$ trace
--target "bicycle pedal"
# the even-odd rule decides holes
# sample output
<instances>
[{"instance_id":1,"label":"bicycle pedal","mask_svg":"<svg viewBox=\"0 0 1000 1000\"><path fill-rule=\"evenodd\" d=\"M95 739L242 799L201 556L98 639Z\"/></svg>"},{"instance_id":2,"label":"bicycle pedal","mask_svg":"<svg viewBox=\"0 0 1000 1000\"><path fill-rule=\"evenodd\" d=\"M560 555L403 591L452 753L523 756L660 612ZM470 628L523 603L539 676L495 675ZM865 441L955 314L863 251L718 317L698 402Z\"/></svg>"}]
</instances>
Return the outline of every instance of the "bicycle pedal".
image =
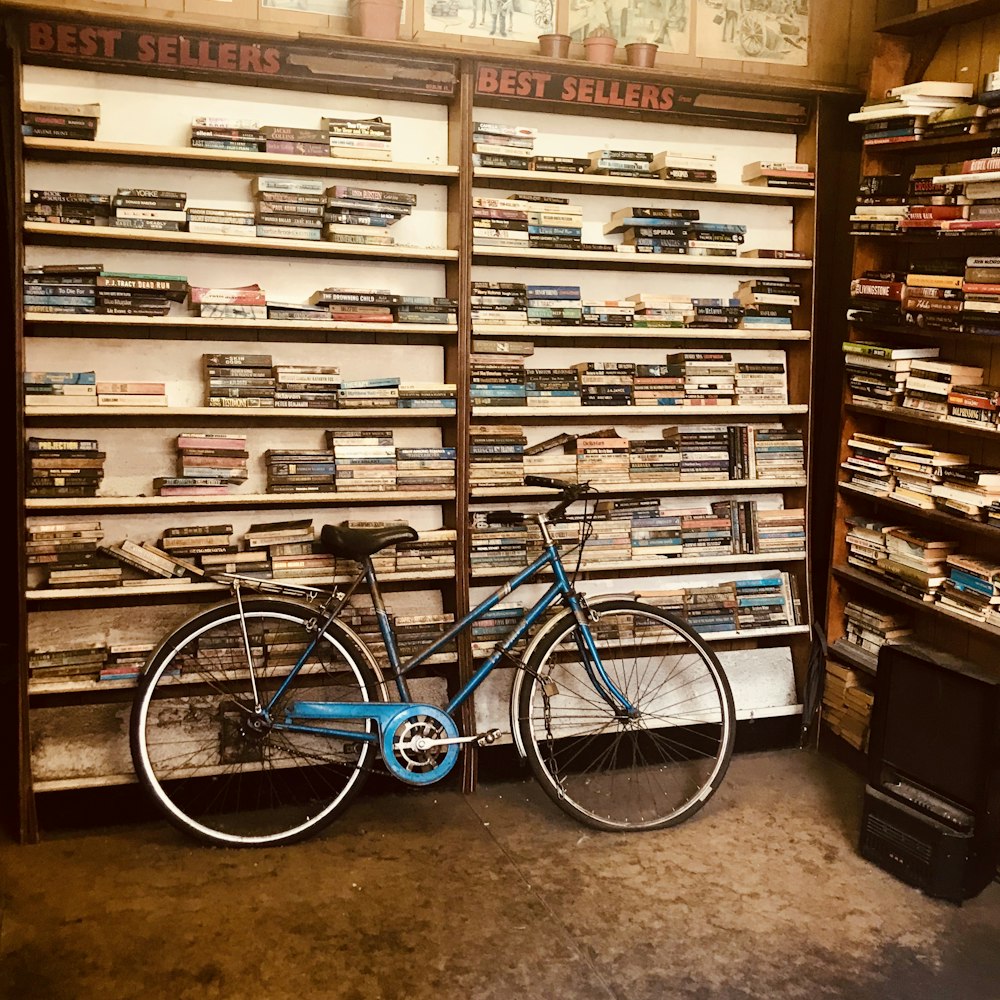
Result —
<instances>
[{"instance_id":1,"label":"bicycle pedal","mask_svg":"<svg viewBox=\"0 0 1000 1000\"><path fill-rule=\"evenodd\" d=\"M477 743L482 746L489 746L496 742L502 735L502 731L498 729L493 729L484 733L478 734L476 740Z\"/></svg>"}]
</instances>

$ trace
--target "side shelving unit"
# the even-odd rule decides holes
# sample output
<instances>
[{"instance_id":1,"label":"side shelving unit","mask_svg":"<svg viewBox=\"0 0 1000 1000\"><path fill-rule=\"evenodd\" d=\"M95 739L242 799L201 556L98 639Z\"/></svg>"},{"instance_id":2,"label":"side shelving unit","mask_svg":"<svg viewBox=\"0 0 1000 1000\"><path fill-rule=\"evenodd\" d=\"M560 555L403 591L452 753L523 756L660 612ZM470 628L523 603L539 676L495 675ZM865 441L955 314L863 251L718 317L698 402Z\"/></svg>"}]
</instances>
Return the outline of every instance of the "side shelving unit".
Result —
<instances>
[{"instance_id":1,"label":"side shelving unit","mask_svg":"<svg viewBox=\"0 0 1000 1000\"><path fill-rule=\"evenodd\" d=\"M926 538L953 542L958 552L1000 563L1000 528L986 522L859 489L848 472L840 471L833 525L833 546L826 625L829 647L828 671L843 677L844 669L855 671L850 683L871 691L877 666L877 652L848 640L845 610L847 604L904 618L914 639L983 665L995 663L998 628L901 589L888 579L851 564L847 517L906 528ZM923 80L956 80L970 84L977 94L985 73L995 69L1000 20L996 5L982 0L962 0L880 23L870 75L869 101L883 97L889 89ZM938 451L966 455L978 466L1000 466L1000 437L994 424L979 425L931 412L853 398L845 381L841 410L838 461L842 463L853 454L848 442L858 433L925 444ZM917 234L869 234L854 236L853 276L869 271L923 272L946 261L961 266L970 256L998 256L996 234L950 232ZM946 332L915 325L847 323L845 340L877 342L899 349L940 346L940 360L983 368L983 385L1000 385L1000 362L993 345L995 338L968 332ZM911 174L915 168L987 155L997 145L996 131L862 146L862 175ZM866 732L859 730L850 738L832 725L822 727L822 745L862 770Z\"/></svg>"}]
</instances>

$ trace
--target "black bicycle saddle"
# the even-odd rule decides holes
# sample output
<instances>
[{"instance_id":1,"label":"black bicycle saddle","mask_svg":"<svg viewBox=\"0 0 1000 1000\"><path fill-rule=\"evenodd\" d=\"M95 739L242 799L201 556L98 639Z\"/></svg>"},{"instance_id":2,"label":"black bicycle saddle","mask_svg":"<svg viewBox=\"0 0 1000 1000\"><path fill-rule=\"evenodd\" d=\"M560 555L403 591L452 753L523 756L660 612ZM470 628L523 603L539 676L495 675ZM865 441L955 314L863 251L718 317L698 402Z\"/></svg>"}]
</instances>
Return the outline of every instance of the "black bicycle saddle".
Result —
<instances>
[{"instance_id":1,"label":"black bicycle saddle","mask_svg":"<svg viewBox=\"0 0 1000 1000\"><path fill-rule=\"evenodd\" d=\"M406 541L415 541L418 537L417 531L408 525L366 529L351 528L341 525L325 525L320 532L320 543L324 550L335 556L358 560L369 556L387 547Z\"/></svg>"}]
</instances>

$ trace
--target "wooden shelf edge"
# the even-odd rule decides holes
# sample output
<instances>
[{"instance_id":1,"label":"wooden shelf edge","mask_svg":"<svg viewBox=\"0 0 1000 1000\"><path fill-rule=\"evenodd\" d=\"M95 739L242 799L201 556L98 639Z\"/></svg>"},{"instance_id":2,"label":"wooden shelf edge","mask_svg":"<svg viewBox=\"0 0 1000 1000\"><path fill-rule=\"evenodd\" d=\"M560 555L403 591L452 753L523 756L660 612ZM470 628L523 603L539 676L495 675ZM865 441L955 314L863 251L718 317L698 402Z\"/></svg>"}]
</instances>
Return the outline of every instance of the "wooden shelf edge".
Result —
<instances>
[{"instance_id":1,"label":"wooden shelf edge","mask_svg":"<svg viewBox=\"0 0 1000 1000\"><path fill-rule=\"evenodd\" d=\"M733 491L764 492L780 489L806 488L807 482L805 478L761 479L702 481L685 481L602 483L595 487L601 496L624 493L691 493L702 494ZM548 497L555 496L551 491L526 487L478 487L471 490L472 499Z\"/></svg>"},{"instance_id":2,"label":"wooden shelf edge","mask_svg":"<svg viewBox=\"0 0 1000 1000\"><path fill-rule=\"evenodd\" d=\"M852 667L872 676L876 675L877 663L877 657L855 645L839 638L828 646L828 652L837 659Z\"/></svg>"},{"instance_id":3,"label":"wooden shelf edge","mask_svg":"<svg viewBox=\"0 0 1000 1000\"><path fill-rule=\"evenodd\" d=\"M1000 428L989 429L966 422L939 416L900 406L892 406L875 403L858 403L853 402L845 404L847 412L876 416L897 422L912 423L980 436L1000 439Z\"/></svg>"},{"instance_id":4,"label":"wooden shelf edge","mask_svg":"<svg viewBox=\"0 0 1000 1000\"><path fill-rule=\"evenodd\" d=\"M641 339L671 341L688 339L699 340L719 340L737 342L762 341L807 341L811 339L810 330L746 329L739 328L722 330L709 327L665 327L657 328L578 326L491 326L480 324L473 326L473 336L485 336L502 338L517 337L589 338L610 339Z\"/></svg>"},{"instance_id":5,"label":"wooden shelf edge","mask_svg":"<svg viewBox=\"0 0 1000 1000\"><path fill-rule=\"evenodd\" d=\"M74 407L38 407L26 406L24 413L26 419L65 417L86 424L87 418L142 417L164 420L187 418L212 419L221 417L238 420L277 419L292 421L351 419L379 420L386 419L394 420L428 418L454 418L457 410L427 407L417 408L383 407L322 409L318 408L234 407L137 407L116 406Z\"/></svg>"},{"instance_id":6,"label":"wooden shelf edge","mask_svg":"<svg viewBox=\"0 0 1000 1000\"><path fill-rule=\"evenodd\" d=\"M938 5L929 9L887 20L875 25L875 32L883 34L913 36L965 23L998 12L995 0L952 0L952 2Z\"/></svg>"},{"instance_id":7,"label":"wooden shelf edge","mask_svg":"<svg viewBox=\"0 0 1000 1000\"><path fill-rule=\"evenodd\" d=\"M526 420L548 417L562 418L571 417L601 421L607 417L634 417L640 420L653 418L664 423L680 416L693 416L699 419L712 421L731 416L770 416L800 414L808 413L808 404L790 404L785 406L763 407L731 406L633 406L527 407L473 406L472 411L475 417L501 417L524 416Z\"/></svg>"},{"instance_id":8,"label":"wooden shelf edge","mask_svg":"<svg viewBox=\"0 0 1000 1000\"><path fill-rule=\"evenodd\" d=\"M653 254L571 250L534 250L530 248L515 248L472 246L473 261L498 263L508 261L528 266L558 266L572 264L592 265L612 264L658 270L707 270L724 270L751 273L762 271L809 270L813 265L812 260L733 257L688 256L684 254Z\"/></svg>"}]
</instances>

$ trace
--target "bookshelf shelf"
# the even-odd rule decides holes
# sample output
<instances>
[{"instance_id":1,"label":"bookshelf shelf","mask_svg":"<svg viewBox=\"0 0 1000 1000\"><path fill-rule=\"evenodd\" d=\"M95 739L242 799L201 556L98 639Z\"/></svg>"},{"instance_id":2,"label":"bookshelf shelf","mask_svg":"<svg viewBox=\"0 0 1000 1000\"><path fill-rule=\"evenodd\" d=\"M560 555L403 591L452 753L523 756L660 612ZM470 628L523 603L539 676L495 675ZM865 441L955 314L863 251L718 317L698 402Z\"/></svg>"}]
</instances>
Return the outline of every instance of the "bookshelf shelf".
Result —
<instances>
[{"instance_id":1,"label":"bookshelf shelf","mask_svg":"<svg viewBox=\"0 0 1000 1000\"><path fill-rule=\"evenodd\" d=\"M693 256L678 254L623 253L616 251L542 250L479 246L472 249L474 263L500 265L566 268L570 267L627 270L680 271L686 272L723 271L749 274L768 273L811 269L813 261L800 259L768 259L764 258Z\"/></svg>"},{"instance_id":2,"label":"bookshelf shelf","mask_svg":"<svg viewBox=\"0 0 1000 1000\"><path fill-rule=\"evenodd\" d=\"M450 490L429 490L423 491L371 492L335 492L278 494L237 494L218 496L158 496L65 498L28 498L25 502L26 510L33 515L54 512L81 511L110 513L136 511L158 511L202 509L278 508L324 506L349 506L363 503L388 504L414 504L447 502L455 500L455 492Z\"/></svg>"},{"instance_id":3,"label":"bookshelf shelf","mask_svg":"<svg viewBox=\"0 0 1000 1000\"><path fill-rule=\"evenodd\" d=\"M853 402L845 405L845 411L856 414L882 418L893 422L914 424L939 428L973 436L1000 440L1000 427L981 426L957 419L937 416L905 407L874 403Z\"/></svg>"},{"instance_id":4,"label":"bookshelf shelf","mask_svg":"<svg viewBox=\"0 0 1000 1000\"><path fill-rule=\"evenodd\" d=\"M526 189L536 191L556 190L578 194L631 195L649 197L740 202L793 202L813 200L815 191L786 188L782 189L742 184L726 185L652 179L608 177L597 175L575 174L530 170L476 168L472 181L475 187Z\"/></svg>"},{"instance_id":5,"label":"bookshelf shelf","mask_svg":"<svg viewBox=\"0 0 1000 1000\"><path fill-rule=\"evenodd\" d=\"M1000 541L1000 528L987 523L950 515L935 509L922 509L894 498L877 496L852 486L848 483L839 483L841 492L869 501L879 507L904 512L907 516L934 523L946 532L952 531L968 535L973 534Z\"/></svg>"},{"instance_id":6,"label":"bookshelf shelf","mask_svg":"<svg viewBox=\"0 0 1000 1000\"><path fill-rule=\"evenodd\" d=\"M25 406L25 418L34 422L61 423L70 421L75 425L101 424L124 417L130 418L133 423L168 424L197 419L236 424L247 422L275 422L279 423L326 422L345 420L422 422L455 419L456 410L426 407L410 409L390 407L375 408L289 409L270 407L106 407L35 407Z\"/></svg>"},{"instance_id":7,"label":"bookshelf shelf","mask_svg":"<svg viewBox=\"0 0 1000 1000\"><path fill-rule=\"evenodd\" d=\"M676 568L687 569L694 567L708 572L714 567L749 566L768 564L785 564L805 561L806 553L799 551L790 553L741 554L708 556L703 555L636 559L626 560L584 561L579 572L592 574L632 572L645 572L651 569L666 571ZM473 569L472 579L501 579L511 576L512 570L508 567L501 567L494 570Z\"/></svg>"},{"instance_id":8,"label":"bookshelf shelf","mask_svg":"<svg viewBox=\"0 0 1000 1000\"><path fill-rule=\"evenodd\" d=\"M110 142L54 139L26 136L23 140L26 159L63 162L139 164L214 170L229 169L250 176L277 171L285 173L310 176L387 178L432 183L450 183L459 177L459 168L450 165L312 157L180 147L161 146Z\"/></svg>"},{"instance_id":9,"label":"bookshelf shelf","mask_svg":"<svg viewBox=\"0 0 1000 1000\"><path fill-rule=\"evenodd\" d=\"M809 411L805 403L766 407L734 406L603 406L529 407L473 406L473 414L478 420L492 417L507 419L515 417L536 420L561 419L571 418L581 422L602 422L609 417L628 417L637 422L652 420L666 424L678 418L696 418L701 421L723 420L729 417L773 416L803 414Z\"/></svg>"},{"instance_id":10,"label":"bookshelf shelf","mask_svg":"<svg viewBox=\"0 0 1000 1000\"><path fill-rule=\"evenodd\" d=\"M843 639L839 639L830 645L830 649L840 661L873 676L877 673L877 656L862 649L858 646Z\"/></svg>"},{"instance_id":11,"label":"bookshelf shelf","mask_svg":"<svg viewBox=\"0 0 1000 1000\"><path fill-rule=\"evenodd\" d=\"M713 481L667 482L656 483L646 482L602 483L596 487L600 495L655 494L704 494L708 492L764 492L776 490L805 488L807 481L803 478L784 479L756 479ZM531 487L479 487L472 490L472 499L505 498L550 497L554 495L551 490L536 489Z\"/></svg>"},{"instance_id":12,"label":"bookshelf shelf","mask_svg":"<svg viewBox=\"0 0 1000 1000\"><path fill-rule=\"evenodd\" d=\"M727 329L696 327L668 327L649 329L630 327L545 326L530 326L520 327L478 324L473 330L474 337L549 339L553 341L591 339L603 341L612 340L626 340L639 342L716 341L731 343L750 342L797 342L811 340L811 333L807 330L775 330Z\"/></svg>"},{"instance_id":13,"label":"bookshelf shelf","mask_svg":"<svg viewBox=\"0 0 1000 1000\"><path fill-rule=\"evenodd\" d=\"M280 256L380 260L395 262L441 262L457 261L458 250L422 247L392 246L387 247L331 243L323 240L314 241L290 239L256 238L249 239L211 234L130 230L101 226L88 227L62 224L25 222L25 242L32 244L81 247L192 251Z\"/></svg>"},{"instance_id":14,"label":"bookshelf shelf","mask_svg":"<svg viewBox=\"0 0 1000 1000\"><path fill-rule=\"evenodd\" d=\"M941 30L954 25L964 24L997 13L995 0L953 0L949 3L939 4L929 9L887 20L876 24L875 31L883 34L905 36L917 36Z\"/></svg>"}]
</instances>

